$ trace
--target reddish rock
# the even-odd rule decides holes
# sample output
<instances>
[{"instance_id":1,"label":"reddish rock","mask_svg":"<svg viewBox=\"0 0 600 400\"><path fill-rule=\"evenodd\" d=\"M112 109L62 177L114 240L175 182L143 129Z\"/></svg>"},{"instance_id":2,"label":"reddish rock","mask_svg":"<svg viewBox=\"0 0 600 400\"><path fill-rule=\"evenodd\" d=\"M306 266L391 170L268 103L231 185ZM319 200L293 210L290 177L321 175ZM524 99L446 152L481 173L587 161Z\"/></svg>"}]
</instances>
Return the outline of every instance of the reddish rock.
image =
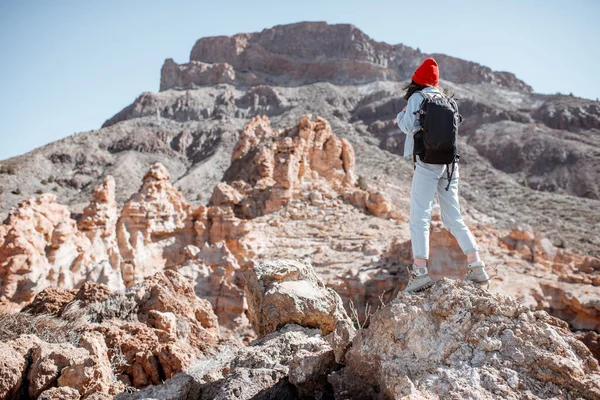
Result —
<instances>
[{"instance_id":1,"label":"reddish rock","mask_svg":"<svg viewBox=\"0 0 600 400\"><path fill-rule=\"evenodd\" d=\"M600 361L600 335L593 331L589 331L585 332L575 332L575 336L585 344L597 360Z\"/></svg>"},{"instance_id":2,"label":"reddish rock","mask_svg":"<svg viewBox=\"0 0 600 400\"><path fill-rule=\"evenodd\" d=\"M129 286L163 269L167 266L172 266L185 261L185 254L182 250L187 245L193 243L193 223L191 218L192 210L182 194L172 186L168 170L161 163L157 163L146 173L141 190L129 200L123 208L117 229L117 234L120 253L123 260L123 278L125 285Z\"/></svg>"},{"instance_id":3,"label":"reddish rock","mask_svg":"<svg viewBox=\"0 0 600 400\"><path fill-rule=\"evenodd\" d=\"M29 393L30 397L37 398L44 391L56 385L63 369L71 365L72 360L80 361L89 357L89 353L84 349L80 348L76 348L69 344L64 343L56 344L42 342L33 346L31 355L32 359L30 368L28 373Z\"/></svg>"},{"instance_id":4,"label":"reddish rock","mask_svg":"<svg viewBox=\"0 0 600 400\"><path fill-rule=\"evenodd\" d=\"M109 349L110 357L122 358L121 372L129 376L134 387L142 387L152 384L159 384L163 379L168 378L190 366L194 359L211 351L217 345L219 338L219 324L210 304L207 300L196 297L193 287L189 281L176 272L167 270L156 274L131 287L127 295L136 302L137 319L141 322L129 322L116 319L112 319L100 325L91 325L86 329L102 334Z\"/></svg>"},{"instance_id":5,"label":"reddish rock","mask_svg":"<svg viewBox=\"0 0 600 400\"><path fill-rule=\"evenodd\" d=\"M123 385L113 379L113 374L107 348L102 335L90 332L83 335L79 344L80 348L87 350L88 354L84 357L79 357L73 356L68 366L62 370L57 382L60 387L68 387L77 390L81 396L87 396L88 394L97 393L116 395L124 389Z\"/></svg>"},{"instance_id":6,"label":"reddish rock","mask_svg":"<svg viewBox=\"0 0 600 400\"><path fill-rule=\"evenodd\" d=\"M9 398L19 392L24 381L24 376L26 371L27 363L24 357L16 351L9 345L4 343L0 343L0 398L5 399Z\"/></svg>"},{"instance_id":7,"label":"reddish rock","mask_svg":"<svg viewBox=\"0 0 600 400\"><path fill-rule=\"evenodd\" d=\"M23 309L23 311L35 314L50 314L59 315L64 306L74 300L76 296L76 290L67 290L53 287L49 287L37 294L32 303Z\"/></svg>"},{"instance_id":8,"label":"reddish rock","mask_svg":"<svg viewBox=\"0 0 600 400\"><path fill-rule=\"evenodd\" d=\"M75 299L81 301L83 305L85 305L97 302L101 302L109 298L111 293L109 287L105 285L89 281L85 281L81 286L75 295Z\"/></svg>"}]
</instances>

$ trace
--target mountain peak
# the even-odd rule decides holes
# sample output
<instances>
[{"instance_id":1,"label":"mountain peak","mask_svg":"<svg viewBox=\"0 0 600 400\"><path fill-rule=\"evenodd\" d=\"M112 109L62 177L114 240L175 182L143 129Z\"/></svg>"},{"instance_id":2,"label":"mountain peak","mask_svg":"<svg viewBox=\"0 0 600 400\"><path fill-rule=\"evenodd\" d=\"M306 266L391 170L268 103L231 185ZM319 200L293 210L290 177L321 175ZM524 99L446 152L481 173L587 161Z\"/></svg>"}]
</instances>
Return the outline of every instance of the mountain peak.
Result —
<instances>
[{"instance_id":1,"label":"mountain peak","mask_svg":"<svg viewBox=\"0 0 600 400\"><path fill-rule=\"evenodd\" d=\"M190 63L178 65L169 58L162 67L160 90L188 88L226 83L241 87L249 87L263 84L283 86L297 86L320 82L328 82L338 85L361 84L376 81L407 81L414 70L428 55L401 44L395 45L375 41L355 26L348 24L329 24L325 22L300 22L295 24L278 25L257 33L242 33L231 36L218 36L199 39L191 50ZM444 55L436 55L442 72L443 79L457 83L487 83L504 88L524 92L532 92L531 87L508 72L496 72L487 67L471 62Z\"/></svg>"}]
</instances>

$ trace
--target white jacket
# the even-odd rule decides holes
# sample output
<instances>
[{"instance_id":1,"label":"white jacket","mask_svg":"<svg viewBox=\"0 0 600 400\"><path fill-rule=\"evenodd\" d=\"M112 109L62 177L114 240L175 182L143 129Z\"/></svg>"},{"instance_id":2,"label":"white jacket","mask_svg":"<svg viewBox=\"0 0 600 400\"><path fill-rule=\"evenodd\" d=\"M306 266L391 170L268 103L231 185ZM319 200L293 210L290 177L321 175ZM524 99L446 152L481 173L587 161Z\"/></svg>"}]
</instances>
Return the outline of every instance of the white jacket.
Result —
<instances>
[{"instance_id":1,"label":"white jacket","mask_svg":"<svg viewBox=\"0 0 600 400\"><path fill-rule=\"evenodd\" d=\"M417 115L421 104L424 99L420 92L416 92L409 98L406 111L402 111L397 115L396 119L398 127L406 134L406 137L404 149L404 158L412 158L414 146L414 139L413 135L421 128ZM436 87L428 86L421 91L428 93L436 93L441 94L440 90Z\"/></svg>"}]
</instances>

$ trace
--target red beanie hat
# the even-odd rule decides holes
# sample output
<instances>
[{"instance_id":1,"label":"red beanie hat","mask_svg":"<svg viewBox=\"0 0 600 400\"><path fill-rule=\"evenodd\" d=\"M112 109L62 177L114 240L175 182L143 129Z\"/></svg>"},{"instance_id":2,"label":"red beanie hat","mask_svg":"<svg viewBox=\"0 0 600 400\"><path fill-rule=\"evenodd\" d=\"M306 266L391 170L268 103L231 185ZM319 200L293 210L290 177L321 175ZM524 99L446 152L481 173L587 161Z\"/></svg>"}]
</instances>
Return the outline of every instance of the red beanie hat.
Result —
<instances>
[{"instance_id":1,"label":"red beanie hat","mask_svg":"<svg viewBox=\"0 0 600 400\"><path fill-rule=\"evenodd\" d=\"M437 62L432 58L428 58L417 68L412 78L415 83L425 86L437 86L439 81L439 71Z\"/></svg>"}]
</instances>

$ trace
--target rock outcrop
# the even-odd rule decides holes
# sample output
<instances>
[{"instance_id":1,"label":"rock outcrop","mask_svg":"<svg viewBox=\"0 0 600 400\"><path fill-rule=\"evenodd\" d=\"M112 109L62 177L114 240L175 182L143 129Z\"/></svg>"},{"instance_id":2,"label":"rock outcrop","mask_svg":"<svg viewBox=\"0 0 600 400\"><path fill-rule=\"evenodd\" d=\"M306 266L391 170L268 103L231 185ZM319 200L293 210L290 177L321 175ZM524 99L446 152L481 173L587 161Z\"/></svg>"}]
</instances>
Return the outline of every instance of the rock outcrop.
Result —
<instances>
[{"instance_id":1,"label":"rock outcrop","mask_svg":"<svg viewBox=\"0 0 600 400\"><path fill-rule=\"evenodd\" d=\"M471 284L442 279L430 290L418 296L402 294L372 317L368 328L359 332L346 356L346 367L342 374L335 374L330 380L337 392L358 393L364 398L397 398L410 395L427 398L431 396L444 397L494 398L500 396L507 398L521 398L525 393L532 398L551 396L593 398L600 396L600 372L597 362L587 348L570 334L565 323L542 312L534 312L513 299L477 288Z\"/></svg>"},{"instance_id":2,"label":"rock outcrop","mask_svg":"<svg viewBox=\"0 0 600 400\"><path fill-rule=\"evenodd\" d=\"M229 355L222 354L212 362L205 361L189 368L186 375L180 375L156 387L151 387L132 395L121 394L118 399L139 399L153 397L216 399L289 398L389 399L394 398L464 398L493 399L499 396L506 398L545 398L550 397L596 399L600 393L600 370L597 361L586 347L571 334L564 323L542 311L534 311L508 296L497 295L468 283L442 279L431 290L419 295L402 294L371 316L367 326L359 330L341 360L336 360L335 352L320 330L300 326L293 323L287 324ZM265 317L276 318L282 310L278 308ZM296 266L295 271L302 273L309 266ZM285 260L275 264L296 265Z\"/></svg>"},{"instance_id":3,"label":"rock outcrop","mask_svg":"<svg viewBox=\"0 0 600 400\"><path fill-rule=\"evenodd\" d=\"M78 231L76 221L70 218L70 213L67 207L56 203L56 197L51 194L45 194L37 198L30 198L22 203L15 209L1 229L5 232L0 248L0 295L1 303L18 305L29 301L42 289L49 286L55 286L68 289L76 287L89 280L110 284L113 289L123 288L120 271L112 269L105 242L100 239L102 249L97 249L86 235ZM91 211L86 215L93 219Z\"/></svg>"},{"instance_id":4,"label":"rock outcrop","mask_svg":"<svg viewBox=\"0 0 600 400\"><path fill-rule=\"evenodd\" d=\"M161 164L157 163L153 165L145 176L140 191L125 204L117 227L119 248L123 259L123 279L126 287L166 267L181 264L187 260L183 249L186 245L194 243L192 208L181 193L172 186L168 170Z\"/></svg>"},{"instance_id":5,"label":"rock outcrop","mask_svg":"<svg viewBox=\"0 0 600 400\"><path fill-rule=\"evenodd\" d=\"M334 134L329 123L325 119L308 115L302 117L297 126L286 131L275 131L266 117L257 117L250 121L242 131L239 141L233 151L231 167L224 173L224 182L216 187L211 200L212 205L232 207L236 215L242 218L251 218L277 211L308 189L315 190L315 196L322 196L322 186L330 187L351 203L378 216L398 218L398 213L393 213L393 207L389 199L380 192L364 190L356 186L355 167L356 163L354 149L347 139L340 138Z\"/></svg>"},{"instance_id":6,"label":"rock outcrop","mask_svg":"<svg viewBox=\"0 0 600 400\"><path fill-rule=\"evenodd\" d=\"M258 33L240 34L230 37L223 36L200 39L193 47L188 64L177 65L172 59L166 59L161 72L160 91L175 88L190 88L226 83L238 86L275 85L288 86L305 85L317 82L329 82L341 85L353 85L382 80L402 80L418 66L427 55L403 45L393 46L373 40L354 26L345 24L331 25L324 22L303 22L294 24L276 26ZM487 83L510 89L529 92L532 88L519 80L512 74L505 72L495 72L478 64L443 55L435 55L446 79L458 83Z\"/></svg>"},{"instance_id":7,"label":"rock outcrop","mask_svg":"<svg viewBox=\"0 0 600 400\"><path fill-rule=\"evenodd\" d=\"M214 352L220 340L219 326L209 301L196 297L192 284L177 272L167 271L158 273L131 287L124 293L108 293L106 286L99 284L86 284L65 303L60 296L52 295L57 289L47 289L37 296L48 300L55 308L32 307L26 312L0 317L0 321L3 325L0 334L6 344L0 347L0 365L6 365L0 376L0 394L18 394L26 390L31 398L54 398L70 393L77 398L104 395L108 398L122 392L127 385L139 388L152 384L158 384L190 366L196 359Z\"/></svg>"}]
</instances>

